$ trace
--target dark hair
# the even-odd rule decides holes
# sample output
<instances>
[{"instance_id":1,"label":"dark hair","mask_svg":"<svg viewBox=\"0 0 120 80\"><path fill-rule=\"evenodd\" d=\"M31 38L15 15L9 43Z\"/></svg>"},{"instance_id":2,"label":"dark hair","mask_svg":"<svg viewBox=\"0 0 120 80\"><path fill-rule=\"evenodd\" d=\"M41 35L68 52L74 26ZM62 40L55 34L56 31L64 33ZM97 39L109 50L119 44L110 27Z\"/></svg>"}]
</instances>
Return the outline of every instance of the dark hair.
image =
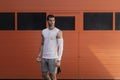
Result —
<instances>
[{"instance_id":1,"label":"dark hair","mask_svg":"<svg viewBox=\"0 0 120 80\"><path fill-rule=\"evenodd\" d=\"M55 16L53 15L48 15L47 18L48 21L49 19L50 18L55 18Z\"/></svg>"}]
</instances>

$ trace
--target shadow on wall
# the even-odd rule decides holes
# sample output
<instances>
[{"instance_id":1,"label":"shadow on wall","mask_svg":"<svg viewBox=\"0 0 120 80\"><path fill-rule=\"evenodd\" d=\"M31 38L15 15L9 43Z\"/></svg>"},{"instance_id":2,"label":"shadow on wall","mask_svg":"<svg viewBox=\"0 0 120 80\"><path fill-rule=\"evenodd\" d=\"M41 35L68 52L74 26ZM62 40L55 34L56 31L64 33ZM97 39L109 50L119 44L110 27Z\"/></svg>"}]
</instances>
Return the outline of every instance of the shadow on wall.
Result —
<instances>
[{"instance_id":1,"label":"shadow on wall","mask_svg":"<svg viewBox=\"0 0 120 80\"><path fill-rule=\"evenodd\" d=\"M81 48L84 48L80 51L83 51L80 53L79 66L79 75L80 79L113 79L113 77L110 73L105 66L106 65L102 63L100 59L97 59L99 58L95 55L100 55L100 53L97 54L93 52L90 48L87 47L89 46L85 46Z\"/></svg>"}]
</instances>

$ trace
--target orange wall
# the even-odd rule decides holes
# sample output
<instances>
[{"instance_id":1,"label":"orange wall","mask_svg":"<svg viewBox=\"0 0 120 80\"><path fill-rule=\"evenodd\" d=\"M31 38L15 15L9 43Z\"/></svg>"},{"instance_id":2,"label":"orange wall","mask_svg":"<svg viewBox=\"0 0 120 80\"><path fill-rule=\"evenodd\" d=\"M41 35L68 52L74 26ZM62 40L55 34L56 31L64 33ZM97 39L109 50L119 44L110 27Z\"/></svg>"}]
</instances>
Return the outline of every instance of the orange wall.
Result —
<instances>
[{"instance_id":1,"label":"orange wall","mask_svg":"<svg viewBox=\"0 0 120 80\"><path fill-rule=\"evenodd\" d=\"M0 12L16 12L14 13L21 12L47 12L47 14L52 13L56 15L71 15L76 16L76 20L75 31L64 31L63 30L65 43L64 50L63 58L61 66L62 68L62 74L58 75L59 78L119 78L120 76L120 49L119 51L120 45L120 37L119 39L120 32L118 31L113 30L107 31L109 30L99 31L84 31L83 28L83 12L113 12L113 29L115 29L114 11L115 12L119 12L120 6L119 4L120 2L119 0L66 0L68 1L62 0L10 0L0 0ZM34 79L41 78L40 68L40 64L37 64L35 59L37 55L41 40L40 33L41 31L36 30L32 31L18 31L16 25L16 30L14 31L0 31L0 78L34 78Z\"/></svg>"},{"instance_id":2,"label":"orange wall","mask_svg":"<svg viewBox=\"0 0 120 80\"><path fill-rule=\"evenodd\" d=\"M64 0L66 1L62 0L50 0L52 1L48 0L9 0L11 1L7 0L0 0L0 5L1 3L0 8L1 6L0 10L3 11L34 11L49 10L68 10L72 11L76 10L83 11L87 11L96 10L96 11L103 10L105 11L108 10L106 11L111 10L116 10L118 11L120 7L119 3L120 1L118 0L98 0L100 1L96 0Z\"/></svg>"}]
</instances>

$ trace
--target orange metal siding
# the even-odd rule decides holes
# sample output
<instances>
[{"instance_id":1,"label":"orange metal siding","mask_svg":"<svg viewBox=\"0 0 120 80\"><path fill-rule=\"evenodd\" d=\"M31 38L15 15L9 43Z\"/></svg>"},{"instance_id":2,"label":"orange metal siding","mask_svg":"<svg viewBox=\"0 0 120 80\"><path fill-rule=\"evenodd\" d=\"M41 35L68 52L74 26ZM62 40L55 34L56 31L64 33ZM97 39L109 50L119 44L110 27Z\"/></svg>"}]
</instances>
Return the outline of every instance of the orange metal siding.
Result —
<instances>
[{"instance_id":1,"label":"orange metal siding","mask_svg":"<svg viewBox=\"0 0 120 80\"><path fill-rule=\"evenodd\" d=\"M76 20L75 31L63 31L64 34L63 34L65 42L64 51L61 67L62 67L62 73L57 77L62 78L112 78L116 79L120 77L120 48L120 36L119 38L120 32L118 31L113 30L107 31L99 31L84 31L83 28L83 12L114 12L119 12L120 10L120 0L68 0L64 1L64 0L15 0L0 0L0 12L13 12L17 13L18 12L47 12L47 14L54 13L52 14L64 16L71 15L76 16ZM41 78L40 68L40 64L36 63L36 58L40 44L41 40L41 31L36 30L34 31L31 30L27 31L18 31L17 29L17 25L16 26L16 30L12 31L8 31L8 30L4 31L0 30L0 78L28 78L26 79L35 78L33 79ZM113 29L115 29L115 17L113 14ZM17 24L17 21L16 22L15 24Z\"/></svg>"}]
</instances>

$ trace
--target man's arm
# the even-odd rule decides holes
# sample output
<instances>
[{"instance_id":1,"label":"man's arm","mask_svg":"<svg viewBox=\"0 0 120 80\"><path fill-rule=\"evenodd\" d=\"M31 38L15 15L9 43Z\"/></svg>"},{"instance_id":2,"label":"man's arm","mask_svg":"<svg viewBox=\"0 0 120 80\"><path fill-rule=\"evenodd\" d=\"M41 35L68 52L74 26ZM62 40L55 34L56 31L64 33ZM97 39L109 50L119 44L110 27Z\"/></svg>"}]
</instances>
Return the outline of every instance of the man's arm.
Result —
<instances>
[{"instance_id":1,"label":"man's arm","mask_svg":"<svg viewBox=\"0 0 120 80\"><path fill-rule=\"evenodd\" d=\"M39 49L38 55L36 59L38 62L41 61L43 50L44 38L42 34L42 36L41 47Z\"/></svg>"},{"instance_id":2,"label":"man's arm","mask_svg":"<svg viewBox=\"0 0 120 80\"><path fill-rule=\"evenodd\" d=\"M62 56L63 52L63 38L62 31L59 31L57 36L58 48L58 61L61 61Z\"/></svg>"}]
</instances>

